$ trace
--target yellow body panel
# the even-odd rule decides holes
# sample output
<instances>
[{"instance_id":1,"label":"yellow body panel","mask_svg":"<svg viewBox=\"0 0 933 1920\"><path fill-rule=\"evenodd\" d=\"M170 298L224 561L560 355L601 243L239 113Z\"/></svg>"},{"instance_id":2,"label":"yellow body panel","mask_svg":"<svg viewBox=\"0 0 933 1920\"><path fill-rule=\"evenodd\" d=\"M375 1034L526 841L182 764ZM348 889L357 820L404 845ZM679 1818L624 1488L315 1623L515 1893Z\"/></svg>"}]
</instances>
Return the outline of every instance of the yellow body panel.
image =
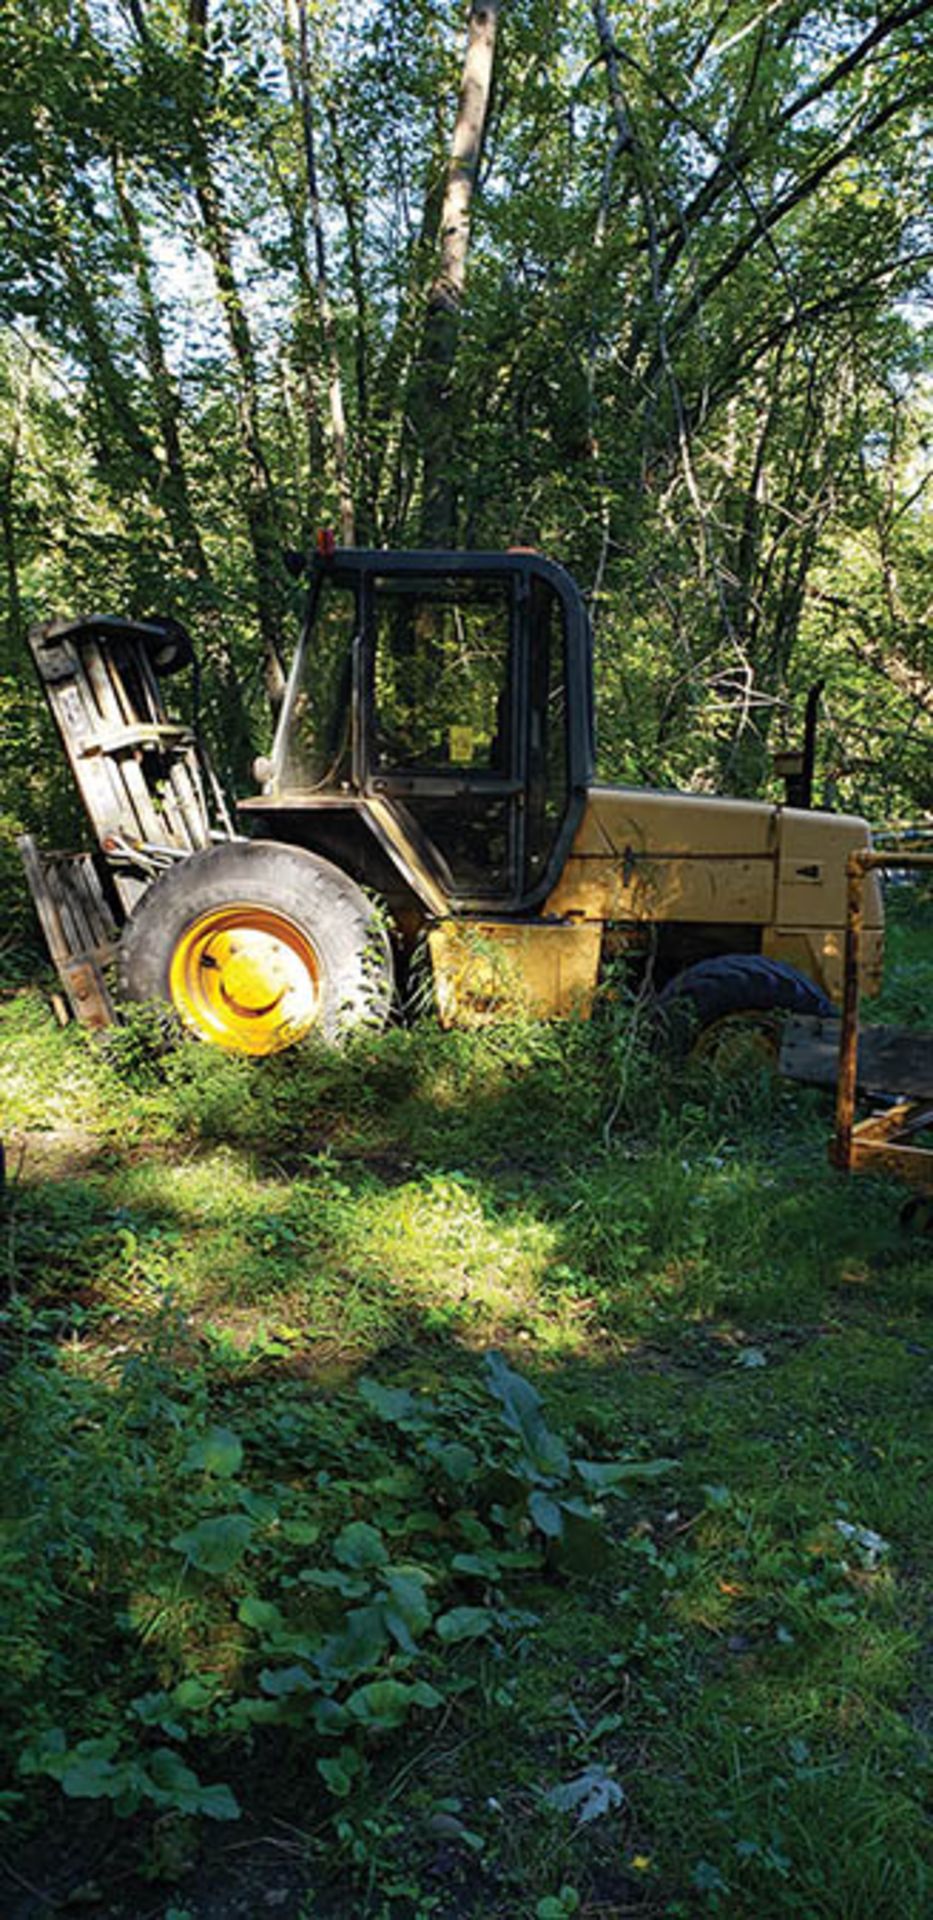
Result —
<instances>
[{"instance_id":1,"label":"yellow body panel","mask_svg":"<svg viewBox=\"0 0 933 1920\"><path fill-rule=\"evenodd\" d=\"M841 993L846 900L846 858L854 848L869 844L868 824L855 817L780 808L768 804L686 794L594 787L560 878L546 903L545 913L603 922L702 924L709 927L750 926L760 929L763 953L798 967L838 999ZM876 991L880 976L883 912L878 883L865 896L866 954L864 991Z\"/></svg>"},{"instance_id":2,"label":"yellow body panel","mask_svg":"<svg viewBox=\"0 0 933 1920\"><path fill-rule=\"evenodd\" d=\"M846 863L849 855L857 846L867 846L870 838L868 824L850 816L786 809L780 813L780 837L775 918L780 927L845 927L847 890ZM866 882L864 896L865 927L878 929L883 923L882 895L877 875L870 875Z\"/></svg>"},{"instance_id":3,"label":"yellow body panel","mask_svg":"<svg viewBox=\"0 0 933 1920\"><path fill-rule=\"evenodd\" d=\"M589 1015L597 981L603 927L599 923L557 924L542 922L481 922L449 919L430 930L429 943L439 1017L443 1027L480 1025L490 1020L528 1014L542 1018L566 1017L574 1013Z\"/></svg>"},{"instance_id":4,"label":"yellow body panel","mask_svg":"<svg viewBox=\"0 0 933 1920\"><path fill-rule=\"evenodd\" d=\"M606 920L671 921L745 924L769 920L773 913L777 810L760 803L709 799L685 794L593 787L586 808L561 876L546 904L545 912Z\"/></svg>"},{"instance_id":5,"label":"yellow body panel","mask_svg":"<svg viewBox=\"0 0 933 1920\"><path fill-rule=\"evenodd\" d=\"M766 957L786 963L819 983L834 1001L841 1002L843 992L845 928L778 926L764 929L761 950ZM870 996L880 992L884 954L884 937L879 924L863 932L861 954L861 991Z\"/></svg>"}]
</instances>

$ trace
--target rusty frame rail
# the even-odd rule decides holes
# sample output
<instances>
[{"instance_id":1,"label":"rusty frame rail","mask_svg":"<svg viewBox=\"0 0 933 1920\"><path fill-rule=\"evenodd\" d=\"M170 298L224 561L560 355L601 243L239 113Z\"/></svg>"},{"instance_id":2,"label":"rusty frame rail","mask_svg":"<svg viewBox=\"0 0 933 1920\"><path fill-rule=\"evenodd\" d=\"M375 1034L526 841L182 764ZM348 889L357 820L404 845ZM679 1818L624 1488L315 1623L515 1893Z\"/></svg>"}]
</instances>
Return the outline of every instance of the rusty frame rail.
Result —
<instances>
[{"instance_id":1,"label":"rusty frame rail","mask_svg":"<svg viewBox=\"0 0 933 1920\"><path fill-rule=\"evenodd\" d=\"M834 1164L846 1173L864 1169L892 1173L913 1183L933 1190L933 1149L907 1142L933 1123L933 1105L906 1100L857 1124L855 1114L857 1087L861 948L863 928L863 900L865 877L874 871L910 869L933 871L933 852L879 851L863 849L852 852L847 862L847 917L844 962L844 986L836 1100L836 1122L831 1154Z\"/></svg>"}]
</instances>

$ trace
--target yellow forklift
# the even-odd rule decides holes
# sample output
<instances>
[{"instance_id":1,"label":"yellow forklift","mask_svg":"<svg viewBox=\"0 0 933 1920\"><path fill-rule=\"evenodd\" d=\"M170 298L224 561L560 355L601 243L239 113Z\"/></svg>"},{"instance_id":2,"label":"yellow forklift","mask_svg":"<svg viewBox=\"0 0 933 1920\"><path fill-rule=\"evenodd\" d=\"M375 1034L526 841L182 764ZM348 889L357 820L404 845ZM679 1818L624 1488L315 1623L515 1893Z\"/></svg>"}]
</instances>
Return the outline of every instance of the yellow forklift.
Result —
<instances>
[{"instance_id":1,"label":"yellow forklift","mask_svg":"<svg viewBox=\"0 0 933 1920\"><path fill-rule=\"evenodd\" d=\"M620 958L651 975L662 1009L706 1033L785 1012L825 1016L842 997L847 857L870 843L864 820L794 807L600 783L595 777L591 631L584 601L570 574L538 553L340 550L325 536L308 562L308 606L270 756L255 764L259 793L239 803L235 825L194 732L168 720L159 677L190 659L190 644L175 623L90 620L35 628L31 648L94 829L93 881L110 917L90 916L76 858L23 850L59 969L75 966L75 945L51 895L71 900L92 1021L111 1018L106 966L116 960L117 1000L167 1001L202 1040L256 1056L287 1049L315 1028L330 1039L362 1022L384 1022L414 951L426 941L442 1023L477 1022L521 1008L541 1018L588 1012L604 965ZM882 893L874 873L866 880L860 960L862 986L870 992L881 974Z\"/></svg>"}]
</instances>

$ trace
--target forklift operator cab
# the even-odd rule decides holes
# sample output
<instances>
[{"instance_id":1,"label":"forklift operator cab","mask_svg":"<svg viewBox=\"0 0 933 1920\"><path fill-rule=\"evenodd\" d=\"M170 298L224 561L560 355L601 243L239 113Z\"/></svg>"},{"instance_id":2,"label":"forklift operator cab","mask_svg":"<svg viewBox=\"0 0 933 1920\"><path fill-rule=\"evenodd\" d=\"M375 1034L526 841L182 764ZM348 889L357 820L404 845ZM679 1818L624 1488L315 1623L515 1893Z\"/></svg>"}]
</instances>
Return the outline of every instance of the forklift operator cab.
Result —
<instances>
[{"instance_id":1,"label":"forklift operator cab","mask_svg":"<svg viewBox=\"0 0 933 1920\"><path fill-rule=\"evenodd\" d=\"M413 853L452 911L512 913L539 905L557 880L581 817L593 771L590 633L586 611L576 585L562 568L534 554L419 554L358 550L314 558L307 620L290 675L264 791L284 811L294 802L388 803Z\"/></svg>"}]
</instances>

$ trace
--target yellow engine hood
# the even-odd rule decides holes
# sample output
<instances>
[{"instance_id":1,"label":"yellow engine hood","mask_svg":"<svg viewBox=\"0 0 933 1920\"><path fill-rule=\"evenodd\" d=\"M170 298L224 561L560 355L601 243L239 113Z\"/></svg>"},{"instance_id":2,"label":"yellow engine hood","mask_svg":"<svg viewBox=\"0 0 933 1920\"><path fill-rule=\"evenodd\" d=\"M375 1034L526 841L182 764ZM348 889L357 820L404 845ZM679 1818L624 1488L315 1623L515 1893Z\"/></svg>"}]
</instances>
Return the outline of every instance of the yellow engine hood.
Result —
<instances>
[{"instance_id":1,"label":"yellow engine hood","mask_svg":"<svg viewBox=\"0 0 933 1920\"><path fill-rule=\"evenodd\" d=\"M870 841L867 823L860 818L780 808L766 803L684 793L594 786L563 871L544 909L547 914L576 915L608 921L680 921L713 924L843 926L845 921L845 863L849 851ZM880 894L869 903L870 924L880 924Z\"/></svg>"}]
</instances>

